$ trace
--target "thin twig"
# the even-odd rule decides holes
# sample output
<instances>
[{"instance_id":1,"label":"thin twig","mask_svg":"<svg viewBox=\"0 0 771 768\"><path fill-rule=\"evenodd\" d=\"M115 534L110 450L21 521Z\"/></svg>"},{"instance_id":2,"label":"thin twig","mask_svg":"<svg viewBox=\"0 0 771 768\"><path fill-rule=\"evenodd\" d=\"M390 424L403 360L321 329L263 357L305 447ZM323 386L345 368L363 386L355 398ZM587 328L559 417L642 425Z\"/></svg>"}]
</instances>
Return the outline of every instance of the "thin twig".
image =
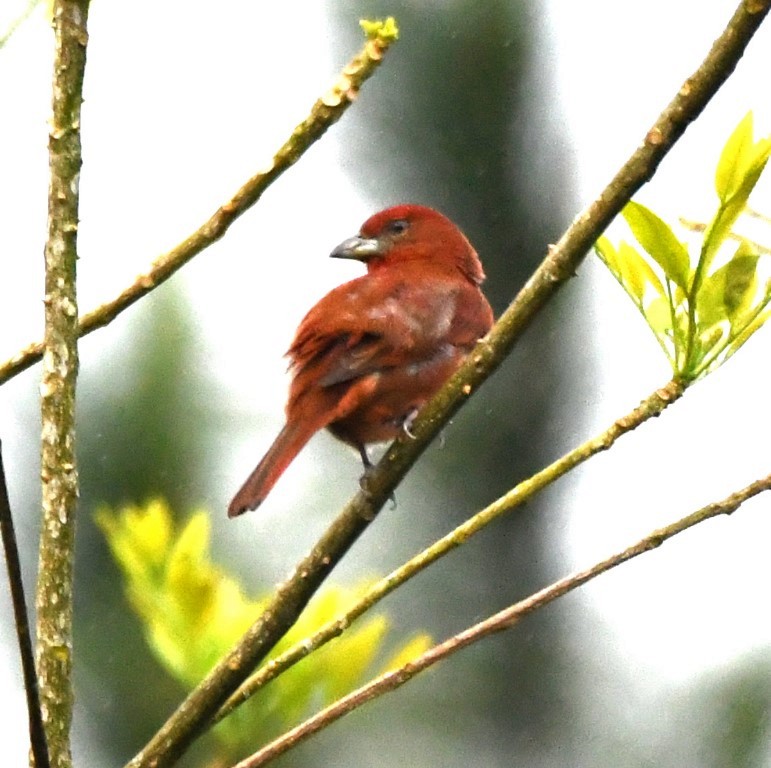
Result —
<instances>
[{"instance_id":1,"label":"thin twig","mask_svg":"<svg viewBox=\"0 0 771 768\"><path fill-rule=\"evenodd\" d=\"M299 641L280 655L270 660L245 682L228 700L215 716L215 723L222 719L280 674L332 639L340 635L359 617L398 587L424 570L431 564L450 551L460 546L500 516L520 506L548 486L601 451L608 450L623 435L635 429L647 420L658 416L670 405L682 396L686 385L676 381L672 381L655 391L631 412L613 422L605 431L580 445L528 479L518 485L420 553L370 587L362 597L344 613L321 627L312 635Z\"/></svg>"},{"instance_id":2,"label":"thin twig","mask_svg":"<svg viewBox=\"0 0 771 768\"><path fill-rule=\"evenodd\" d=\"M734 231L730 231L727 235L727 238L736 242L745 243L758 253L766 255L771 255L771 247L762 244L756 241L746 237ZM679 222L684 228L697 233L705 233L707 226L705 223L688 219L685 217L679 217ZM760 218L760 214L756 214L755 218Z\"/></svg>"},{"instance_id":3,"label":"thin twig","mask_svg":"<svg viewBox=\"0 0 771 768\"><path fill-rule=\"evenodd\" d=\"M771 0L754 0L739 7L697 71L681 85L675 97L646 134L643 142L597 199L577 217L485 339L480 342L467 361L417 417L414 427L415 438L397 440L369 475L366 491L357 492L290 577L277 588L265 611L237 644L190 694L139 754L128 763L129 768L163 768L184 752L218 710L287 631L329 573L375 517L414 462L447 421L502 362L538 312L577 269L595 240L645 181L652 177L660 162L733 71L753 35L769 11Z\"/></svg>"},{"instance_id":4,"label":"thin twig","mask_svg":"<svg viewBox=\"0 0 771 768\"><path fill-rule=\"evenodd\" d=\"M43 714L51 762L54 768L71 767L70 729L73 709L72 668L72 634L74 539L78 491L75 443L75 393L78 365L76 274L79 186L81 164L80 117L86 56L88 0L56 0L52 11L55 42L52 111L49 130L49 161L48 234L45 247L44 348L41 384L41 468L43 520L41 529L37 597L37 666Z\"/></svg>"},{"instance_id":5,"label":"thin twig","mask_svg":"<svg viewBox=\"0 0 771 768\"><path fill-rule=\"evenodd\" d=\"M28 714L30 742L35 768L50 768L48 749L42 718L38 682L35 666L26 601L24 591L20 559L3 464L1 443L0 445L0 526L7 569L11 599L13 607L17 637L20 652Z\"/></svg>"},{"instance_id":6,"label":"thin twig","mask_svg":"<svg viewBox=\"0 0 771 768\"><path fill-rule=\"evenodd\" d=\"M146 272L140 275L116 297L82 316L79 325L79 335L83 336L112 322L117 316L144 296L167 280L195 256L224 236L234 221L256 203L264 192L282 173L288 169L340 118L357 96L362 85L376 70L388 48L395 39L395 31L370 38L361 50L344 68L333 85L313 106L307 118L295 128L288 139L266 166L253 176L200 227L171 250L157 258ZM28 345L0 366L0 385L42 359L43 346L40 341Z\"/></svg>"},{"instance_id":7,"label":"thin twig","mask_svg":"<svg viewBox=\"0 0 771 768\"><path fill-rule=\"evenodd\" d=\"M234 768L259 768L367 702L399 688L418 674L462 649L487 637L512 627L523 618L608 571L638 556L657 548L666 541L692 527L719 515L732 513L753 496L771 489L771 474L730 495L721 501L710 504L683 518L655 531L619 552L610 556L588 568L574 573L554 583L431 648L416 659L393 671L382 675L339 700L273 741L248 758L238 763Z\"/></svg>"},{"instance_id":8,"label":"thin twig","mask_svg":"<svg viewBox=\"0 0 771 768\"><path fill-rule=\"evenodd\" d=\"M41 4L42 0L28 0L27 5L23 11L14 19L10 22L8 26L0 35L0 49L2 49L21 25L29 18L37 6Z\"/></svg>"},{"instance_id":9,"label":"thin twig","mask_svg":"<svg viewBox=\"0 0 771 768\"><path fill-rule=\"evenodd\" d=\"M767 214L752 208L748 206L744 212L745 214L762 222L762 223L771 225L771 217Z\"/></svg>"}]
</instances>

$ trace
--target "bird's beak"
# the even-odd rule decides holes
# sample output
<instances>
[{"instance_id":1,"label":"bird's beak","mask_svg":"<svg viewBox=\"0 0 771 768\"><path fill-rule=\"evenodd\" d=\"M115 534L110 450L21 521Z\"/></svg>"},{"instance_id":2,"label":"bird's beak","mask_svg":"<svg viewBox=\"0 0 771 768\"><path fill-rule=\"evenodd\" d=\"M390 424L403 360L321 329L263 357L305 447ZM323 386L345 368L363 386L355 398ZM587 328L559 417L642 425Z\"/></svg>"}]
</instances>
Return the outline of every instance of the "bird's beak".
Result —
<instances>
[{"instance_id":1,"label":"bird's beak","mask_svg":"<svg viewBox=\"0 0 771 768\"><path fill-rule=\"evenodd\" d=\"M366 263L370 259L383 253L382 243L378 240L373 238L366 238L359 236L354 236L343 241L331 252L330 257L334 258L355 259Z\"/></svg>"}]
</instances>

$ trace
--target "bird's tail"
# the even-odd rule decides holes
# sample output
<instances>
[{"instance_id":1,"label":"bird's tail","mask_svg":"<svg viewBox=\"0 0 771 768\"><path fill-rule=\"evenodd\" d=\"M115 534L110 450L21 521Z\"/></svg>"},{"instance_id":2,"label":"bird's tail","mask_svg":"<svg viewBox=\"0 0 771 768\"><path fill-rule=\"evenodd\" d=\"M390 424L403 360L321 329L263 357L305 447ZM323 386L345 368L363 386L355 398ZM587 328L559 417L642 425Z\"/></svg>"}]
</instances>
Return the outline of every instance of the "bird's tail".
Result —
<instances>
[{"instance_id":1,"label":"bird's tail","mask_svg":"<svg viewBox=\"0 0 771 768\"><path fill-rule=\"evenodd\" d=\"M235 517L249 510L256 509L265 499L275 484L315 431L307 429L296 423L287 423L281 431L266 454L231 501L228 510L228 517Z\"/></svg>"}]
</instances>

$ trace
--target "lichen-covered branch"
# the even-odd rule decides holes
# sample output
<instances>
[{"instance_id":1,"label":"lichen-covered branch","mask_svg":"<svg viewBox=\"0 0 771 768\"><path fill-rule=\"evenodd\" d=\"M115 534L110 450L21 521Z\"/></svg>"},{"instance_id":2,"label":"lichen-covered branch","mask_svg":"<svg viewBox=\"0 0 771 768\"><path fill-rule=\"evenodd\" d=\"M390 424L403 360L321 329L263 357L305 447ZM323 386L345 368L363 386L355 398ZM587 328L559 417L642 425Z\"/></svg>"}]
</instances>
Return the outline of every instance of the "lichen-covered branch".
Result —
<instances>
[{"instance_id":1,"label":"lichen-covered branch","mask_svg":"<svg viewBox=\"0 0 771 768\"><path fill-rule=\"evenodd\" d=\"M81 159L80 124L83 79L86 57L88 0L56 0L52 8L55 39L52 110L49 137L49 164L48 231L45 249L45 274L43 364L40 388L42 425L41 436L42 524L37 595L37 666L44 722L52 767L67 768L71 765L70 736L73 703L72 684L72 595L75 517L78 494L78 483L75 454L75 392L78 367L78 313L76 295L76 253Z\"/></svg>"},{"instance_id":2,"label":"lichen-covered branch","mask_svg":"<svg viewBox=\"0 0 771 768\"><path fill-rule=\"evenodd\" d=\"M157 258L146 272L137 276L133 282L114 298L82 316L79 325L79 334L82 336L107 325L126 309L168 279L195 256L222 237L237 218L254 205L268 187L285 171L289 168L340 118L356 97L362 85L376 70L388 48L397 37L395 24L384 23L369 29L367 41L360 52L345 66L333 85L313 106L307 118L294 129L291 135L266 166L254 175L200 227L171 250ZM27 346L0 365L0 384L25 370L42 358L44 343L36 342Z\"/></svg>"},{"instance_id":3,"label":"lichen-covered branch","mask_svg":"<svg viewBox=\"0 0 771 768\"><path fill-rule=\"evenodd\" d=\"M694 526L720 515L733 513L748 499L771 489L771 474L732 494L721 501L712 503L662 528L657 529L640 540L584 570L573 573L431 648L419 657L400 668L384 674L342 698L273 741L248 758L236 764L235 768L257 768L266 764L334 722L368 702L400 687L420 673L464 648L492 635L511 628L526 616L574 590L615 567L661 546L664 542Z\"/></svg>"}]
</instances>

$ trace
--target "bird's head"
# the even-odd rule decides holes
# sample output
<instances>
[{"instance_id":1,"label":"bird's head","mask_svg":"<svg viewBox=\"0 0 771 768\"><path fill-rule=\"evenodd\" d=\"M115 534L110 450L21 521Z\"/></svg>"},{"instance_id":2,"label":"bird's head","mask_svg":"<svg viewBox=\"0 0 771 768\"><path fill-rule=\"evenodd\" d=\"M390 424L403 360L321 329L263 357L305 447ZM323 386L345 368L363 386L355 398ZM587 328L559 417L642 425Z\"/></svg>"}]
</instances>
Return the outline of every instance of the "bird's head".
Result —
<instances>
[{"instance_id":1,"label":"bird's head","mask_svg":"<svg viewBox=\"0 0 771 768\"><path fill-rule=\"evenodd\" d=\"M402 204L383 210L369 218L362 226L358 235L345 240L332 251L331 257L353 259L365 262L370 273L397 263L420 262L444 269L457 269L470 281L479 286L483 282L485 276L478 256L466 237L453 222L434 209L424 206L409 204Z\"/></svg>"}]
</instances>

